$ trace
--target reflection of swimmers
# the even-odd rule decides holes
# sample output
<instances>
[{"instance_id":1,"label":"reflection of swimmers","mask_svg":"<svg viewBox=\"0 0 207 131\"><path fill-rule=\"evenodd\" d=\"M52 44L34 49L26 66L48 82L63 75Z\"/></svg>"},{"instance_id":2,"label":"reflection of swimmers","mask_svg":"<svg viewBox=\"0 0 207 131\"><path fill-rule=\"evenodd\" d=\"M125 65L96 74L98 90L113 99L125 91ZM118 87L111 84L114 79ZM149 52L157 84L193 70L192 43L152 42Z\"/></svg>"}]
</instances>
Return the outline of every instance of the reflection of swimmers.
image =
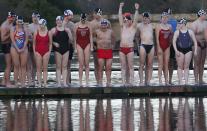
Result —
<instances>
[{"instance_id":1,"label":"reflection of swimmers","mask_svg":"<svg viewBox=\"0 0 207 131\"><path fill-rule=\"evenodd\" d=\"M38 30L34 33L33 46L33 50L35 55L37 71L38 87L41 87L42 81L42 69L43 71L43 77L44 87L47 87L47 81L48 71L47 73L48 64L50 56L50 54L52 47L52 40L51 35L47 28L47 21L44 19L40 19L39 22L39 26Z\"/></svg>"},{"instance_id":2,"label":"reflection of swimmers","mask_svg":"<svg viewBox=\"0 0 207 131\"><path fill-rule=\"evenodd\" d=\"M4 77L2 83L4 85L7 87L11 87L12 86L10 82L10 74L11 70L12 62L10 51L11 46L10 31L11 27L12 27L15 20L16 14L15 16L14 12L8 12L7 20L6 21L2 23L1 28L1 38L2 48L2 52L4 53L6 68L5 67Z\"/></svg>"},{"instance_id":3,"label":"reflection of swimmers","mask_svg":"<svg viewBox=\"0 0 207 131\"><path fill-rule=\"evenodd\" d=\"M134 82L134 69L133 65L134 49L134 42L133 42L135 34L137 30L137 28L138 14L139 4L137 3L135 3L135 10L136 8L135 14L134 21L132 20L131 15L130 13L124 13L126 14L122 15L122 9L124 5L124 3L120 3L119 10L119 21L121 28L121 34L120 49L119 54L121 63L122 81L125 86L126 82L126 76L127 64L129 68L129 78L130 82L128 83L133 84Z\"/></svg>"},{"instance_id":4,"label":"reflection of swimmers","mask_svg":"<svg viewBox=\"0 0 207 131\"><path fill-rule=\"evenodd\" d=\"M196 39L198 43L198 47L197 54L198 52L197 56L194 57L194 72L195 80L196 84L202 84L203 82L203 77L204 67L206 55L206 51L207 43L205 42L204 33L205 28L207 28L206 13L204 10L201 10L197 13L198 19L193 22L190 27L194 32L196 37Z\"/></svg>"},{"instance_id":5,"label":"reflection of swimmers","mask_svg":"<svg viewBox=\"0 0 207 131\"><path fill-rule=\"evenodd\" d=\"M182 79L183 75L185 79L185 84L189 84L188 83L189 67L192 56L192 47L194 42L195 51L194 52L195 57L197 54L197 42L195 38L195 36L192 30L189 30L186 26L187 22L186 19L182 18L178 23L180 27L179 28L174 34L173 41L173 46L175 50L176 54L176 58L178 66L177 72L178 72L179 85L180 84L182 84ZM184 75L183 73L184 70Z\"/></svg>"},{"instance_id":6,"label":"reflection of swimmers","mask_svg":"<svg viewBox=\"0 0 207 131\"><path fill-rule=\"evenodd\" d=\"M161 23L157 25L156 30L156 37L157 47L158 65L158 72L159 82L161 85L162 81L162 71L164 72L165 82L165 84L169 84L168 67L169 60L170 54L170 44L172 33L172 29L171 25L167 23L168 21L168 14L167 12L163 12L161 16Z\"/></svg>"},{"instance_id":7,"label":"reflection of swimmers","mask_svg":"<svg viewBox=\"0 0 207 131\"><path fill-rule=\"evenodd\" d=\"M102 19L102 10L100 8L96 8L93 13L93 20L90 22L93 33L93 43L94 41L93 46L93 50L94 48L93 52L94 68L94 72L97 83L98 83L98 62L96 48L97 50L97 44L95 38L96 38L95 33L95 32L99 27L100 23Z\"/></svg>"},{"instance_id":8,"label":"reflection of swimmers","mask_svg":"<svg viewBox=\"0 0 207 131\"><path fill-rule=\"evenodd\" d=\"M112 59L113 55L112 51L113 45L111 45L115 43L115 38L113 32L109 27L109 23L108 20L104 19L100 22L100 29L96 30L97 42L97 55L99 67L98 68L98 80L99 80L98 84L102 85L103 73L103 67L105 66L107 82L107 86L109 86L111 83L111 73Z\"/></svg>"},{"instance_id":9,"label":"reflection of swimmers","mask_svg":"<svg viewBox=\"0 0 207 131\"><path fill-rule=\"evenodd\" d=\"M12 60L14 64L14 78L15 84L17 87L18 79L19 77L21 84L22 87L25 87L26 73L26 68L28 53L27 42L28 44L28 35L25 29L24 28L23 23L24 25L23 18L20 16L18 16L16 21L16 25L15 27L11 29L10 36L12 41L11 52Z\"/></svg>"},{"instance_id":10,"label":"reflection of swimmers","mask_svg":"<svg viewBox=\"0 0 207 131\"><path fill-rule=\"evenodd\" d=\"M29 29L28 33L29 37L28 46L28 52L29 50L28 55L27 69L27 73L28 81L29 85L34 85L36 72L35 69L36 71L35 67L36 69L35 65L35 61L33 49L33 39L34 31L35 33L38 28L38 23L40 16L38 12L34 12L33 14L32 12L32 23L28 25L28 31Z\"/></svg>"},{"instance_id":11,"label":"reflection of swimmers","mask_svg":"<svg viewBox=\"0 0 207 131\"><path fill-rule=\"evenodd\" d=\"M64 13L64 18L63 23L65 27L70 29L71 32L73 37L74 37L75 33L74 31L75 25L71 20L73 19L73 12L70 10L65 10ZM68 86L71 82L71 63L73 55L74 49L74 41L73 39L70 43L69 52L68 67L67 71L68 69L67 80L67 81Z\"/></svg>"},{"instance_id":12,"label":"reflection of swimmers","mask_svg":"<svg viewBox=\"0 0 207 131\"><path fill-rule=\"evenodd\" d=\"M77 23L75 29L75 45L77 50L79 65L79 77L80 85L82 85L82 81L83 69L85 66L86 81L86 85L88 85L89 79L89 66L90 52L92 48L93 40L92 35L92 31L89 22L87 20L86 14L84 13L81 14L80 22Z\"/></svg>"},{"instance_id":13,"label":"reflection of swimmers","mask_svg":"<svg viewBox=\"0 0 207 131\"><path fill-rule=\"evenodd\" d=\"M69 28L65 28L63 24L63 17L61 16L57 16L56 19L56 27L52 28L51 33L51 34L53 37L53 42L54 48L53 48L55 52L56 67L56 71L58 87L61 87L61 75L62 73L63 83L64 87L67 87L66 78L67 80L67 67L68 63L69 51L70 44L69 40L72 39L72 34Z\"/></svg>"},{"instance_id":14,"label":"reflection of swimmers","mask_svg":"<svg viewBox=\"0 0 207 131\"><path fill-rule=\"evenodd\" d=\"M146 84L150 84L150 81L152 77L152 69L154 54L153 30L152 24L150 22L150 14L148 12L144 12L143 15L143 22L139 24L138 23L138 28L140 32L141 43L140 48L140 52L139 50L140 56L140 67L139 71L140 79L140 85L143 85L143 70L145 63L147 57L146 67L147 65L147 71L146 75L147 79Z\"/></svg>"}]
</instances>

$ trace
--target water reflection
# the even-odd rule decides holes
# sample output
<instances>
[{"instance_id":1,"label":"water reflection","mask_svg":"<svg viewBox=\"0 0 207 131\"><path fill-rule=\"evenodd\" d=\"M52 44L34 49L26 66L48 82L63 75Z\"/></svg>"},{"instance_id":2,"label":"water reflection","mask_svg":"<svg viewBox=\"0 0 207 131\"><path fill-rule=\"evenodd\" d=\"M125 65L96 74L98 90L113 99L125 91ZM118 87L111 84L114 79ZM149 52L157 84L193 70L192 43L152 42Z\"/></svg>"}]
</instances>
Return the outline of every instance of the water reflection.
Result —
<instances>
[{"instance_id":1,"label":"water reflection","mask_svg":"<svg viewBox=\"0 0 207 131\"><path fill-rule=\"evenodd\" d=\"M49 100L44 99L32 100L5 100L1 103L3 106L0 110L0 119L5 121L4 126L0 126L0 130L5 131L206 131L206 115L207 113L205 103L207 99L205 98L161 98L157 99L145 98L138 99L105 99L91 100L87 99L73 100L69 99Z\"/></svg>"}]
</instances>

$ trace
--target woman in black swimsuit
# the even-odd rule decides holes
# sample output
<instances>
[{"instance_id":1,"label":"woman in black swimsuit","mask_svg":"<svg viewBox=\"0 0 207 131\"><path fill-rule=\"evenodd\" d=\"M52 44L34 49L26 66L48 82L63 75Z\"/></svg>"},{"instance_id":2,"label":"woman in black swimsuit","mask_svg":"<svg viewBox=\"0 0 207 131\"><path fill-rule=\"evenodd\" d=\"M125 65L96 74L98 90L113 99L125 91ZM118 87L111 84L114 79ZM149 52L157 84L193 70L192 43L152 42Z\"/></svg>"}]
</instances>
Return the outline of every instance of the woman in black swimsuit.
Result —
<instances>
[{"instance_id":1,"label":"woman in black swimsuit","mask_svg":"<svg viewBox=\"0 0 207 131\"><path fill-rule=\"evenodd\" d=\"M179 30L176 30L174 34L173 41L173 46L175 50L176 54L176 58L178 66L177 72L178 72L179 85L180 84L182 84L182 77L184 76L185 80L185 84L188 84L189 67L192 57L192 50L193 42L195 48L194 55L197 55L197 43L194 32L186 27L187 22L186 19L183 18L178 22L179 26ZM184 70L184 74L183 73Z\"/></svg>"},{"instance_id":2,"label":"woman in black swimsuit","mask_svg":"<svg viewBox=\"0 0 207 131\"><path fill-rule=\"evenodd\" d=\"M56 25L58 25L51 30L53 38L53 48L55 52L56 68L57 81L58 87L61 87L61 75L62 73L63 85L65 87L67 87L66 81L67 75L67 68L69 53L69 45L71 38L72 40L72 35L70 30L69 28L65 28L63 24L63 17L61 16L57 16L56 19Z\"/></svg>"}]
</instances>

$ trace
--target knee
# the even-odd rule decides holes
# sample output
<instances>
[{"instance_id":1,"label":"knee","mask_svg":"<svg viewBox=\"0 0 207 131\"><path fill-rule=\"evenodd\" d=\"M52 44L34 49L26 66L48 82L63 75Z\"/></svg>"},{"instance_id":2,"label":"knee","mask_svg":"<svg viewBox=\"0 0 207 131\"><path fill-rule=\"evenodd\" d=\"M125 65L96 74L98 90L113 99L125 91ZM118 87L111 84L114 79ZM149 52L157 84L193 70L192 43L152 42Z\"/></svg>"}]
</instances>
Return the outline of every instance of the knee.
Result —
<instances>
[{"instance_id":1,"label":"knee","mask_svg":"<svg viewBox=\"0 0 207 131\"><path fill-rule=\"evenodd\" d=\"M151 68L153 64L153 62L148 62L147 65L148 68Z\"/></svg>"},{"instance_id":2,"label":"knee","mask_svg":"<svg viewBox=\"0 0 207 131\"><path fill-rule=\"evenodd\" d=\"M56 69L59 70L61 69L61 66L60 65L56 65Z\"/></svg>"},{"instance_id":3,"label":"knee","mask_svg":"<svg viewBox=\"0 0 207 131\"><path fill-rule=\"evenodd\" d=\"M43 72L46 72L47 71L47 67L43 67Z\"/></svg>"}]
</instances>

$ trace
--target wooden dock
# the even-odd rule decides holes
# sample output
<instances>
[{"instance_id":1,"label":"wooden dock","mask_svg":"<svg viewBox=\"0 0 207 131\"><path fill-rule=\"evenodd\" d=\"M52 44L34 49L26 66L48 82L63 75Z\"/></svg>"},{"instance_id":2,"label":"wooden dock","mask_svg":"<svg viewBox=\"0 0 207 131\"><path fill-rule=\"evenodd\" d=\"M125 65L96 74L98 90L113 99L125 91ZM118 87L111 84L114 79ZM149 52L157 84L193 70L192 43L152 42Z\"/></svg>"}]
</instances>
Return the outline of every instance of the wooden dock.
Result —
<instances>
[{"instance_id":1,"label":"wooden dock","mask_svg":"<svg viewBox=\"0 0 207 131\"><path fill-rule=\"evenodd\" d=\"M119 99L121 98L152 97L161 97L159 96L168 97L170 96L175 97L196 97L203 97L207 96L207 85L187 85L179 86L175 85L177 86L146 86L124 87L78 87L58 88L54 87L48 88L0 88L0 98L53 98L62 98L64 97L77 99L75 98L90 98L94 99L103 98L115 98Z\"/></svg>"}]
</instances>

